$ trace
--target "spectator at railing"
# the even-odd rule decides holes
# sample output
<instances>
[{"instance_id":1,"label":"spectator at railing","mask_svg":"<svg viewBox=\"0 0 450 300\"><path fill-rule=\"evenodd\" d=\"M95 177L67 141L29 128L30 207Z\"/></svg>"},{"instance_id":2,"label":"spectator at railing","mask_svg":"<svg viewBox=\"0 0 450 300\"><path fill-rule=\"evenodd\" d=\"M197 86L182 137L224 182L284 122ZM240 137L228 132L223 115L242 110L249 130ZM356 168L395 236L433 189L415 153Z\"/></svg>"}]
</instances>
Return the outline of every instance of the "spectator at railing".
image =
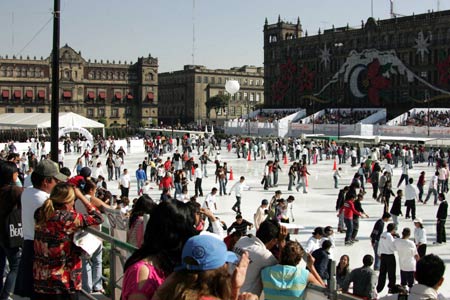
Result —
<instances>
[{"instance_id":1,"label":"spectator at railing","mask_svg":"<svg viewBox=\"0 0 450 300\"><path fill-rule=\"evenodd\" d=\"M330 109L325 109L324 114L315 118L314 123L317 124L353 124L357 123L373 114L375 112L368 110L369 111L359 110L350 110L350 112L346 110Z\"/></svg>"},{"instance_id":2,"label":"spectator at railing","mask_svg":"<svg viewBox=\"0 0 450 300\"><path fill-rule=\"evenodd\" d=\"M408 116L406 120L399 124L399 126L415 126L422 127L420 126L439 127L450 127L450 110L446 111L436 110L432 110L428 111L421 111L414 114L408 113ZM429 121L427 120L429 115Z\"/></svg>"}]
</instances>

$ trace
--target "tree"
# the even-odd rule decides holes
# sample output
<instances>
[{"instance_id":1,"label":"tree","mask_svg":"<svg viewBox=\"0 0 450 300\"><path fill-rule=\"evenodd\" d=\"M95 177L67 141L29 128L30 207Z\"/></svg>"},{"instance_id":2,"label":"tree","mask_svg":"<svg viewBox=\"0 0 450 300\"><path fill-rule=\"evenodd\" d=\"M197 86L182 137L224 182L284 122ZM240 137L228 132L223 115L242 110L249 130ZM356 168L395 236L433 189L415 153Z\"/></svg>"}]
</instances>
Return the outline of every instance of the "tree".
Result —
<instances>
[{"instance_id":1,"label":"tree","mask_svg":"<svg viewBox=\"0 0 450 300\"><path fill-rule=\"evenodd\" d=\"M226 95L220 94L209 98L206 102L206 112L208 120L210 117L210 113L211 109L215 109L216 111L216 119L219 109L220 109L226 108L230 99L229 95Z\"/></svg>"}]
</instances>

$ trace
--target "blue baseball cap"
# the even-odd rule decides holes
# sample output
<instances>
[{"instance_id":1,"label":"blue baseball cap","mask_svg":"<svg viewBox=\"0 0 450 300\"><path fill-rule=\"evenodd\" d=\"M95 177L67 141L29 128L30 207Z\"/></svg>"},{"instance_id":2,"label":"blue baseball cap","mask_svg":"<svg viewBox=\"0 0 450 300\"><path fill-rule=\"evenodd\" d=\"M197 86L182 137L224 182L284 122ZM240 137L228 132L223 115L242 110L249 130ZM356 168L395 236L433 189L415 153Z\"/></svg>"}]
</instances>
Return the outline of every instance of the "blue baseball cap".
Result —
<instances>
[{"instance_id":1,"label":"blue baseball cap","mask_svg":"<svg viewBox=\"0 0 450 300\"><path fill-rule=\"evenodd\" d=\"M200 271L203 271L216 269L222 266L226 263L238 263L238 256L233 252L227 250L225 243L217 237L212 234L201 234L190 238L184 245L182 253L182 264L181 269Z\"/></svg>"}]
</instances>

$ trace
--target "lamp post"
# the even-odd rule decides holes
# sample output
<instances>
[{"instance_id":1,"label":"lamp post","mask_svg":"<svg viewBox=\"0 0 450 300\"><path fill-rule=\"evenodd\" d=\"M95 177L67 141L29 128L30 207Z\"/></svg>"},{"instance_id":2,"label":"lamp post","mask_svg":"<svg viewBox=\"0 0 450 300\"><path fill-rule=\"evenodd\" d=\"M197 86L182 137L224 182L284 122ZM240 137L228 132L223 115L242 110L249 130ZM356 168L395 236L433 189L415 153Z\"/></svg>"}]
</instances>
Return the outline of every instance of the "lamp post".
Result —
<instances>
[{"instance_id":1,"label":"lamp post","mask_svg":"<svg viewBox=\"0 0 450 300\"><path fill-rule=\"evenodd\" d=\"M314 100L311 100L310 104L312 107L312 134L315 134L315 105Z\"/></svg>"},{"instance_id":2,"label":"lamp post","mask_svg":"<svg viewBox=\"0 0 450 300\"><path fill-rule=\"evenodd\" d=\"M227 104L227 108L226 121L228 121L228 117L230 109L230 101L233 96L239 91L240 87L239 82L236 80L227 80L225 85L225 89L231 96Z\"/></svg>"},{"instance_id":3,"label":"lamp post","mask_svg":"<svg viewBox=\"0 0 450 300\"><path fill-rule=\"evenodd\" d=\"M430 135L430 113L429 94L428 90L425 90L425 101L427 104L427 132L428 138Z\"/></svg>"},{"instance_id":4,"label":"lamp post","mask_svg":"<svg viewBox=\"0 0 450 300\"><path fill-rule=\"evenodd\" d=\"M59 57L60 35L60 0L54 0L53 25L53 39L52 62L52 88L51 111L51 158L54 162L58 162L59 138L59 71Z\"/></svg>"}]
</instances>

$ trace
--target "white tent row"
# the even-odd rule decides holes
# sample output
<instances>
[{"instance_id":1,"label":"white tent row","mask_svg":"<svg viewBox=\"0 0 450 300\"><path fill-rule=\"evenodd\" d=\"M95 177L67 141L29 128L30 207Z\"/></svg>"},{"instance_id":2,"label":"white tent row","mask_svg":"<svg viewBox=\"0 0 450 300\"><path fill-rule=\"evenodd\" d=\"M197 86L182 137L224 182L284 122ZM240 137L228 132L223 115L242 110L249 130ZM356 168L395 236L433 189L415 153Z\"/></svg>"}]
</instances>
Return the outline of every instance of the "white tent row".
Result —
<instances>
[{"instance_id":1,"label":"white tent row","mask_svg":"<svg viewBox=\"0 0 450 300\"><path fill-rule=\"evenodd\" d=\"M0 114L0 129L33 129L37 131L51 128L51 113L6 113L4 114ZM90 140L93 140L92 135L84 128L102 128L103 132L103 136L105 135L104 124L87 118L72 112L63 112L59 114L59 129L67 129L67 132L80 132L84 135L88 135Z\"/></svg>"},{"instance_id":2,"label":"white tent row","mask_svg":"<svg viewBox=\"0 0 450 300\"><path fill-rule=\"evenodd\" d=\"M32 129L51 128L51 113L6 113L4 114L0 114L0 129ZM59 113L59 128L73 127L92 128L104 128L104 124L98 122L87 118L77 114L70 112Z\"/></svg>"}]
</instances>

